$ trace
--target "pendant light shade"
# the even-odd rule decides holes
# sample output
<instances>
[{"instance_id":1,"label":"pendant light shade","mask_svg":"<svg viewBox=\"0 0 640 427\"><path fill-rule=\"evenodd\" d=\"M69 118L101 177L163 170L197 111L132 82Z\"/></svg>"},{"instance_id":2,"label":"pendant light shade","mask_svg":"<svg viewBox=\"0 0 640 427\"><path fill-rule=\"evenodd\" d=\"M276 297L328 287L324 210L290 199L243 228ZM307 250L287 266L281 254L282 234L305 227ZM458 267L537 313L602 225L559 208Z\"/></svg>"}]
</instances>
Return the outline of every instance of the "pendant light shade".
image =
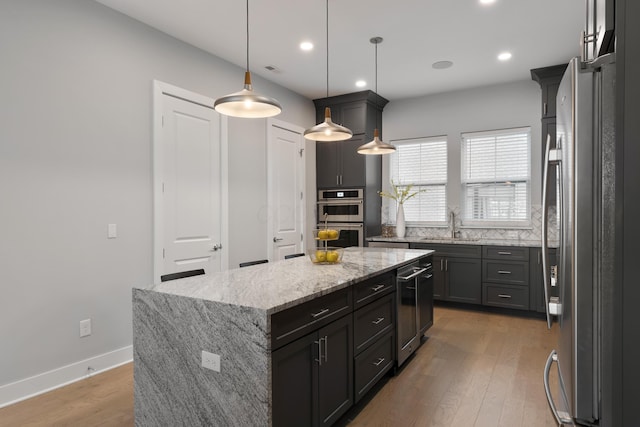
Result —
<instances>
[{"instance_id":1,"label":"pendant light shade","mask_svg":"<svg viewBox=\"0 0 640 427\"><path fill-rule=\"evenodd\" d=\"M324 122L306 130L305 129L304 136L307 139L314 140L319 142L338 141L349 140L353 134L351 130L343 126L333 123L331 116L331 111L329 107L325 107L325 118ZM329 29L328 20L329 22L328 4L328 0L326 0L326 76L327 80L326 85L326 96L329 97Z\"/></svg>"},{"instance_id":2,"label":"pendant light shade","mask_svg":"<svg viewBox=\"0 0 640 427\"><path fill-rule=\"evenodd\" d=\"M371 141L358 147L357 151L359 154L370 155L380 155L393 153L397 150L393 145L384 143L379 137L379 132L378 128L374 128L374 139ZM383 37L373 37L369 41L375 45L375 91L377 95L377 45L383 41Z\"/></svg>"},{"instance_id":3,"label":"pendant light shade","mask_svg":"<svg viewBox=\"0 0 640 427\"><path fill-rule=\"evenodd\" d=\"M311 128L307 129L304 133L304 137L308 139L322 142L333 141L340 141L349 139L353 136L352 131L347 128L332 122L330 107L325 107L325 121Z\"/></svg>"},{"instance_id":4,"label":"pendant light shade","mask_svg":"<svg viewBox=\"0 0 640 427\"><path fill-rule=\"evenodd\" d=\"M377 128L374 131L374 139L367 143L358 147L357 151L359 154L374 155L390 154L396 151L395 146L385 143L379 139L379 132Z\"/></svg>"},{"instance_id":5,"label":"pendant light shade","mask_svg":"<svg viewBox=\"0 0 640 427\"><path fill-rule=\"evenodd\" d=\"M245 74L244 84L244 88L237 92L227 95L216 100L214 104L214 109L220 113L229 116L245 118L265 118L274 116L280 113L282 109L279 103L274 99L257 93L253 91L251 80L251 74L249 70L249 15L248 0L246 2L246 38L247 54L246 62L247 66Z\"/></svg>"}]
</instances>

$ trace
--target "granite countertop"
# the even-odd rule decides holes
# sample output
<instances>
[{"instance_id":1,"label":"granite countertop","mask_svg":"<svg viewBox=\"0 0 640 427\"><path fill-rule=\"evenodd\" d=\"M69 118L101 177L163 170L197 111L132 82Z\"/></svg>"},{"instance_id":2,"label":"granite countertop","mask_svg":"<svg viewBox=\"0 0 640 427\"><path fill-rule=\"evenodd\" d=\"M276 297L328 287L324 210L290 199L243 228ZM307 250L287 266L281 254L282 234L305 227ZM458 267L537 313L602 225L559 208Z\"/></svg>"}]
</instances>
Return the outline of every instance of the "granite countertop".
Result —
<instances>
[{"instance_id":1,"label":"granite countertop","mask_svg":"<svg viewBox=\"0 0 640 427\"><path fill-rule=\"evenodd\" d=\"M342 262L332 265L314 265L308 256L296 258L209 274L155 284L141 289L237 306L242 306L266 311L268 315L302 303L349 286L373 276L409 263L434 251L427 250L352 247L345 249Z\"/></svg>"},{"instance_id":2,"label":"granite countertop","mask_svg":"<svg viewBox=\"0 0 640 427\"><path fill-rule=\"evenodd\" d=\"M367 241L386 242L426 243L439 244L476 245L507 246L532 247L540 247L542 242L538 239L534 240L514 239L484 239L486 238L474 239L457 238L455 239L437 237L439 238L433 238L417 236L407 236L403 238L375 236L373 237L367 238ZM557 242L549 242L549 247L557 247Z\"/></svg>"}]
</instances>

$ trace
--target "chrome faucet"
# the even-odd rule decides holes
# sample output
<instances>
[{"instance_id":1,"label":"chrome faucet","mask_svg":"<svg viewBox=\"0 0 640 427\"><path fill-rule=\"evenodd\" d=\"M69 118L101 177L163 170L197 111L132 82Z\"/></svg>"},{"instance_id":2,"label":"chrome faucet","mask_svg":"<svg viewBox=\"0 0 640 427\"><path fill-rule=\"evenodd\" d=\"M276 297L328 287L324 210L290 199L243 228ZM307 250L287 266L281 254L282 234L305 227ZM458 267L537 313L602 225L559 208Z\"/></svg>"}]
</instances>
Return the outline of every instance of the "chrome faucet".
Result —
<instances>
[{"instance_id":1,"label":"chrome faucet","mask_svg":"<svg viewBox=\"0 0 640 427\"><path fill-rule=\"evenodd\" d=\"M456 238L459 232L457 230L456 232L455 219L455 212L452 210L450 210L450 215L449 213L451 225L451 238L452 240Z\"/></svg>"}]
</instances>

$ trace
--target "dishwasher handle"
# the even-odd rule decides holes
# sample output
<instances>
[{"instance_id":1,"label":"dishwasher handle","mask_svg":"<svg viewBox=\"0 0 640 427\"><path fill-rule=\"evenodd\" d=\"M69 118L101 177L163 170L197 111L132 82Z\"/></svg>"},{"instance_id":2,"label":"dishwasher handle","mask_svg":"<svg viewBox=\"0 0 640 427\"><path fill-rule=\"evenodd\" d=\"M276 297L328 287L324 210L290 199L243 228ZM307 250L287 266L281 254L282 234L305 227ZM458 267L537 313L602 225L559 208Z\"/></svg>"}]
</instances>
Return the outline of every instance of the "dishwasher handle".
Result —
<instances>
[{"instance_id":1,"label":"dishwasher handle","mask_svg":"<svg viewBox=\"0 0 640 427\"><path fill-rule=\"evenodd\" d=\"M419 269L415 269L413 273L408 276L399 276L396 278L400 281L408 281L412 279L413 279L428 270L426 269L428 268L421 268Z\"/></svg>"}]
</instances>

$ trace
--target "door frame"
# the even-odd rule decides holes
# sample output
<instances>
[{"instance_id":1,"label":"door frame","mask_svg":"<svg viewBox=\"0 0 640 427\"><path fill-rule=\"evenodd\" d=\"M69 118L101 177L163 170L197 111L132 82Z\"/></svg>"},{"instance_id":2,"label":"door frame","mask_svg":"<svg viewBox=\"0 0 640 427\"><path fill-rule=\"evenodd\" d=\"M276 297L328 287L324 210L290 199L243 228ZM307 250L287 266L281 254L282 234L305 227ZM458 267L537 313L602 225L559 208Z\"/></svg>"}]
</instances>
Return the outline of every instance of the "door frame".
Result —
<instances>
[{"instance_id":1,"label":"door frame","mask_svg":"<svg viewBox=\"0 0 640 427\"><path fill-rule=\"evenodd\" d=\"M162 138L162 129L163 95L172 96L213 110L214 99L158 80L153 80L153 133L152 137L153 175L153 283L159 283L162 272L164 239L164 218L162 204L163 171L164 157ZM228 136L227 118L220 114L220 145L221 215L221 270L228 269L229 258L228 217Z\"/></svg>"},{"instance_id":2,"label":"door frame","mask_svg":"<svg viewBox=\"0 0 640 427\"><path fill-rule=\"evenodd\" d=\"M267 175L267 206L269 207L267 217L267 249L268 259L273 260L274 255L272 238L274 226L273 203L270 198L272 189L272 177L270 173L270 160L271 153L270 149L273 138L273 128L276 127L300 135L300 140L298 144L298 149L303 151L298 163L297 173L300 180L300 190L302 193L302 197L299 203L299 217L301 220L300 229L303 236L301 243L301 251L306 252L307 243L306 222L306 177L305 173L306 157L307 153L304 135L304 128L278 119L269 118L266 122L267 129L267 145L266 149Z\"/></svg>"}]
</instances>

